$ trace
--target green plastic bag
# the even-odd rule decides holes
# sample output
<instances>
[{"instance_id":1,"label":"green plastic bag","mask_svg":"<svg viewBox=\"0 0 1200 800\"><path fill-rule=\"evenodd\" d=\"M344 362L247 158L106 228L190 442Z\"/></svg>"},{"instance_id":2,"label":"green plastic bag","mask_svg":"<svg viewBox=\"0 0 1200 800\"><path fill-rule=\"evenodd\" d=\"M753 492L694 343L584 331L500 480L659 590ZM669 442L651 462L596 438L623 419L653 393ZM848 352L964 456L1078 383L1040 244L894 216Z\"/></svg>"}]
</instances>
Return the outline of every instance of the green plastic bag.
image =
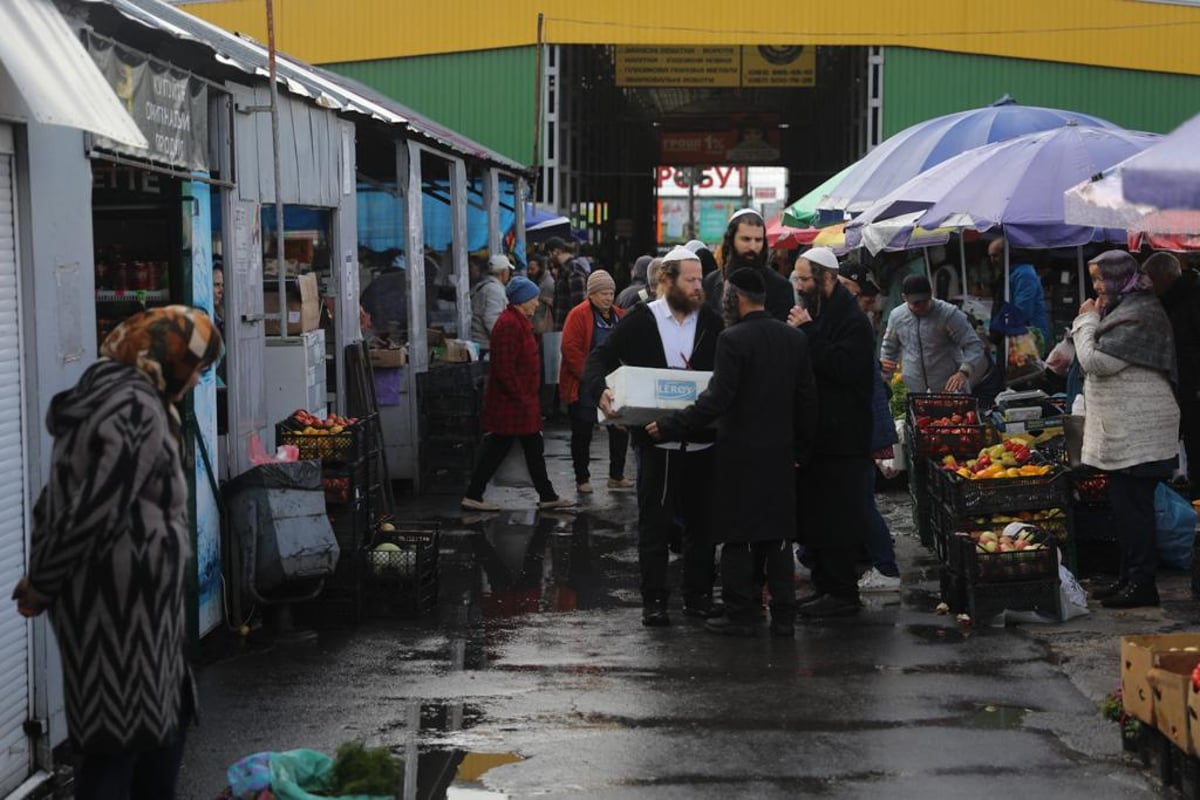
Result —
<instances>
[{"instance_id":1,"label":"green plastic bag","mask_svg":"<svg viewBox=\"0 0 1200 800\"><path fill-rule=\"evenodd\" d=\"M272 792L278 800L330 800L329 795L315 795L310 792L329 792L335 785L334 760L322 752L306 749L272 753L270 767ZM395 800L393 796L343 795L337 800Z\"/></svg>"}]
</instances>

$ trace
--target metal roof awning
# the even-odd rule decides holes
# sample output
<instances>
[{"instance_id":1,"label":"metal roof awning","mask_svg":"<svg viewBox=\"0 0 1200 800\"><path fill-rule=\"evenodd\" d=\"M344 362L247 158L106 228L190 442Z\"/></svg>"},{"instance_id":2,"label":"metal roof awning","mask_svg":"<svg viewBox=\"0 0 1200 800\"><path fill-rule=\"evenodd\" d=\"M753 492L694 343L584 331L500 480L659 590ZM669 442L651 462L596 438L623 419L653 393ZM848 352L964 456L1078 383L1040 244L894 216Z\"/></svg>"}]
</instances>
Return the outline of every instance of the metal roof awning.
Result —
<instances>
[{"instance_id":1,"label":"metal roof awning","mask_svg":"<svg viewBox=\"0 0 1200 800\"><path fill-rule=\"evenodd\" d=\"M0 30L6 32L0 38L0 60L32 119L45 124L64 126L92 132L135 148L147 148L147 141L81 44L80 40L51 0L4 0L0 5Z\"/></svg>"},{"instance_id":2,"label":"metal roof awning","mask_svg":"<svg viewBox=\"0 0 1200 800\"><path fill-rule=\"evenodd\" d=\"M276 54L276 67L281 90L310 100L320 106L341 112L366 116L388 125L396 125L438 143L455 154L482 159L515 171L525 172L528 168L414 113L398 103L338 75L306 64L281 53ZM212 50L217 61L247 74L263 78L268 78L268 49L251 39L236 35L160 0L87 0L108 5L127 18L176 38L195 41Z\"/></svg>"}]
</instances>

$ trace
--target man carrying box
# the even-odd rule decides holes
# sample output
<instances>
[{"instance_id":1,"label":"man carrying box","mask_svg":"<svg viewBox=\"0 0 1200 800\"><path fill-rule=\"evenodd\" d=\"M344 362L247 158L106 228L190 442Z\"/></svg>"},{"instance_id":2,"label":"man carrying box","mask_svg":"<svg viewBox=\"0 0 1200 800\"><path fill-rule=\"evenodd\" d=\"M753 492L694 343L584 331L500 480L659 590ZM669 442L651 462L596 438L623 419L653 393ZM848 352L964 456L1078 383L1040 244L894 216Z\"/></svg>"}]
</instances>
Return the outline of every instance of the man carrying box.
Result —
<instances>
[{"instance_id":1,"label":"man carrying box","mask_svg":"<svg viewBox=\"0 0 1200 800\"><path fill-rule=\"evenodd\" d=\"M709 632L750 637L757 633L761 608L761 572L764 566L771 599L770 632L777 638L794 636L795 596L791 542L796 526L796 484L793 469L807 460L817 423L817 395L806 335L773 318L765 311L766 283L757 271L744 268L732 272L726 279L724 305L727 327L718 337L713 378L692 406L650 423L645 429L653 439L671 441L691 430L717 422L716 479L722 493L709 500L717 527L716 538L723 542L721 562L722 593L727 615L707 621Z\"/></svg>"},{"instance_id":2,"label":"man carrying box","mask_svg":"<svg viewBox=\"0 0 1200 800\"><path fill-rule=\"evenodd\" d=\"M686 431L680 441L656 445L644 430L631 430L631 439L641 461L637 485L639 511L638 544L644 626L668 626L668 544L677 518L683 521L683 587L685 615L703 618L720 615L721 609L713 604L711 593L714 581L714 547L710 533L710 500L713 487L713 430ZM606 385L606 376L621 366L712 371L715 359L716 339L724 325L718 315L704 304L701 263L694 253L678 246L662 259L656 301L635 307L618 323L604 343L591 352L586 362L580 389L609 419L620 419L613 411L613 395Z\"/></svg>"}]
</instances>

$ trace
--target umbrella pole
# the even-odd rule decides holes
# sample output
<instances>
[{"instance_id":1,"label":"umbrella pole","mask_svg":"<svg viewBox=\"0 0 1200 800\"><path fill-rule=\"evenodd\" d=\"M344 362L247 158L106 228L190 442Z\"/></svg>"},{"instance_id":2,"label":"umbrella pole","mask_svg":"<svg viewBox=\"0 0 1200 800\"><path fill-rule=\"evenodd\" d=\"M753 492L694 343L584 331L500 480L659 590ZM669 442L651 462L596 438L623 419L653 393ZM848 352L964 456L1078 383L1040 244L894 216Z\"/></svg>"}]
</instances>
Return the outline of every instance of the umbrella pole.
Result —
<instances>
[{"instance_id":1,"label":"umbrella pole","mask_svg":"<svg viewBox=\"0 0 1200 800\"><path fill-rule=\"evenodd\" d=\"M1010 274L1010 247L1006 235L1004 241L1004 269L1003 273L1004 287L1004 299L1006 303L1011 302L1011 292L1009 276ZM1010 339L1006 334L1003 341L1003 351L1001 355L1003 362L1007 386L1007 373L1009 362L1009 355Z\"/></svg>"},{"instance_id":2,"label":"umbrella pole","mask_svg":"<svg viewBox=\"0 0 1200 800\"><path fill-rule=\"evenodd\" d=\"M926 276L930 282L932 295L936 300L937 296L936 288L934 284L932 272L932 266L928 247L922 248L926 272Z\"/></svg>"},{"instance_id":3,"label":"umbrella pole","mask_svg":"<svg viewBox=\"0 0 1200 800\"><path fill-rule=\"evenodd\" d=\"M1078 270L1079 290L1079 302L1081 305L1087 294L1086 291L1086 269L1083 252L1083 245L1077 247Z\"/></svg>"},{"instance_id":4,"label":"umbrella pole","mask_svg":"<svg viewBox=\"0 0 1200 800\"><path fill-rule=\"evenodd\" d=\"M959 240L960 258L960 266L962 278L962 294L965 305L965 300L969 293L968 288L969 286L966 260L965 245L965 238L960 230L958 236Z\"/></svg>"}]
</instances>

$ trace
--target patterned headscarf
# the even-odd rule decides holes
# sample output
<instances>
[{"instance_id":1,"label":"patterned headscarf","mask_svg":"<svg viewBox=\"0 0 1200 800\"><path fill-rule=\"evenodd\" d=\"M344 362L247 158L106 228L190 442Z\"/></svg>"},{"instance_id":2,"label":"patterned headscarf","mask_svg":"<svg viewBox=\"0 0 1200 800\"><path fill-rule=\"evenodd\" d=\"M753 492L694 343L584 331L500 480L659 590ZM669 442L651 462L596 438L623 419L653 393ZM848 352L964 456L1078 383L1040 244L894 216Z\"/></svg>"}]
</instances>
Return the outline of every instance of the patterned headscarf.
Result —
<instances>
[{"instance_id":1,"label":"patterned headscarf","mask_svg":"<svg viewBox=\"0 0 1200 800\"><path fill-rule=\"evenodd\" d=\"M1123 297L1131 293L1148 291L1152 288L1148 276L1141 272L1139 265L1135 258L1127 252L1119 250L1109 250L1092 259L1089 263L1097 266L1107 299L1105 307L1101 309L1102 316L1115 309Z\"/></svg>"},{"instance_id":2,"label":"patterned headscarf","mask_svg":"<svg viewBox=\"0 0 1200 800\"><path fill-rule=\"evenodd\" d=\"M196 371L206 369L220 358L224 351L222 337L204 310L181 305L172 305L141 312L124 321L107 336L100 348L101 356L135 367L148 376L164 398L169 399L181 392Z\"/></svg>"}]
</instances>

